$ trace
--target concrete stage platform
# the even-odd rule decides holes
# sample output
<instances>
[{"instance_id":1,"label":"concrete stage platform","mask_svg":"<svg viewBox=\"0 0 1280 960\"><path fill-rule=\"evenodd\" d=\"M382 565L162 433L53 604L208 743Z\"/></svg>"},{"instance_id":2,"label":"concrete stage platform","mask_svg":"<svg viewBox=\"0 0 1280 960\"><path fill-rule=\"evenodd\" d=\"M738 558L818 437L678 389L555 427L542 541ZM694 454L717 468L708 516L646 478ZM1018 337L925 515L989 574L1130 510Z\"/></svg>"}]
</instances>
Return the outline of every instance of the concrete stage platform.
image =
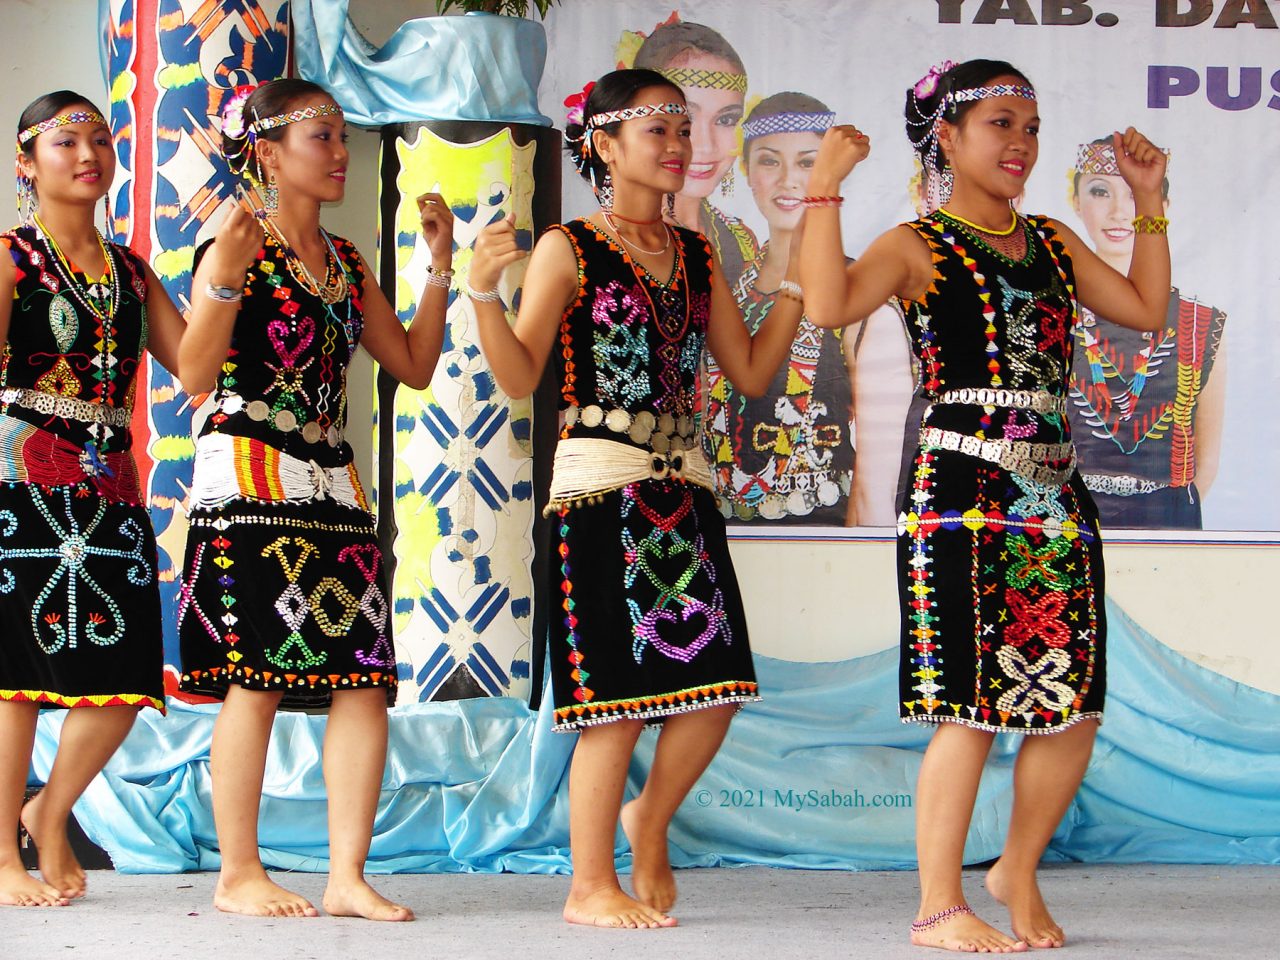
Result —
<instances>
[{"instance_id":1,"label":"concrete stage platform","mask_svg":"<svg viewBox=\"0 0 1280 960\"><path fill-rule=\"evenodd\" d=\"M90 872L90 897L67 908L19 909L0 906L0 956L3 960L142 956L181 960L285 960L289 958L353 958L359 960L495 958L521 960L548 957L603 958L740 956L761 960L842 957L858 960L935 957L941 953L912 947L905 941L917 894L914 873L839 873L756 868L678 871L682 897L675 912L682 925L671 930L619 931L572 927L558 917L569 878L519 875L404 875L374 878L379 890L410 905L420 917L416 923L381 925L349 919L266 920L221 915L212 906L213 874L126 876L104 871ZM1185 958L1280 957L1280 931L1274 913L1280 902L1280 868L1148 865L1104 866L1072 864L1046 866L1042 881L1046 898L1068 935L1067 954L1072 957L1177 960ZM981 870L966 871L966 889L977 911L1003 927L1006 917L981 888ZM319 903L325 876L294 873L278 879Z\"/></svg>"}]
</instances>

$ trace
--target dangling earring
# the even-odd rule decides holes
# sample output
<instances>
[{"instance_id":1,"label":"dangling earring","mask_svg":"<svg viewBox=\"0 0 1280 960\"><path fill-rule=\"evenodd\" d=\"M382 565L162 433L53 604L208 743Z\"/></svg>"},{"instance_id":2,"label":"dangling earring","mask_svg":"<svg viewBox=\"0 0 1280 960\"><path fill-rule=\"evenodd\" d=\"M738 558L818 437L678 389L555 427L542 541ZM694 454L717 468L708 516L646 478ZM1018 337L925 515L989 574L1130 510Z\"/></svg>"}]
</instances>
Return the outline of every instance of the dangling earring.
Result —
<instances>
[{"instance_id":1,"label":"dangling earring","mask_svg":"<svg viewBox=\"0 0 1280 960\"><path fill-rule=\"evenodd\" d=\"M603 211L608 212L612 210L614 198L614 192L611 174L607 169L597 191L597 199Z\"/></svg>"},{"instance_id":2,"label":"dangling earring","mask_svg":"<svg viewBox=\"0 0 1280 960\"><path fill-rule=\"evenodd\" d=\"M273 177L267 181L264 191L264 213L267 218L274 218L278 212L278 189Z\"/></svg>"},{"instance_id":3,"label":"dangling earring","mask_svg":"<svg viewBox=\"0 0 1280 960\"><path fill-rule=\"evenodd\" d=\"M733 195L735 184L735 175L734 166L731 164L726 175L721 181L720 186L722 196L729 197Z\"/></svg>"},{"instance_id":4,"label":"dangling earring","mask_svg":"<svg viewBox=\"0 0 1280 960\"><path fill-rule=\"evenodd\" d=\"M941 173L940 182L940 200L941 204L945 204L950 200L954 184L954 176L952 168L948 160Z\"/></svg>"},{"instance_id":5,"label":"dangling earring","mask_svg":"<svg viewBox=\"0 0 1280 960\"><path fill-rule=\"evenodd\" d=\"M16 196L19 219L24 224L29 224L37 207L38 202L32 182L27 176L18 175L16 183Z\"/></svg>"},{"instance_id":6,"label":"dangling earring","mask_svg":"<svg viewBox=\"0 0 1280 960\"><path fill-rule=\"evenodd\" d=\"M116 232L111 205L109 189L103 200L105 216L105 235L108 240L114 240Z\"/></svg>"},{"instance_id":7,"label":"dangling earring","mask_svg":"<svg viewBox=\"0 0 1280 960\"><path fill-rule=\"evenodd\" d=\"M665 208L666 216L671 222L676 222L675 203L675 193L669 193L665 195Z\"/></svg>"}]
</instances>

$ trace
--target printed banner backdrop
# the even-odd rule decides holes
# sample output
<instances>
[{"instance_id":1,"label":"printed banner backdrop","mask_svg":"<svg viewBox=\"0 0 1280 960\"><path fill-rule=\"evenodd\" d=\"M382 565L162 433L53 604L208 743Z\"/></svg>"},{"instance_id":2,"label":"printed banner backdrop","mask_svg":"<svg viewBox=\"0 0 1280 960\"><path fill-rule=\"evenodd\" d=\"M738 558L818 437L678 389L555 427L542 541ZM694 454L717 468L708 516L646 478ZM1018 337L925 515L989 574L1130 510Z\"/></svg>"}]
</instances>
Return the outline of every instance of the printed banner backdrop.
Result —
<instances>
[{"instance_id":1,"label":"printed banner backdrop","mask_svg":"<svg viewBox=\"0 0 1280 960\"><path fill-rule=\"evenodd\" d=\"M788 243L787 200L804 193L804 153L816 148L819 135L742 159L741 119L777 93L795 92L814 99L772 100L792 110L834 111L836 123L853 123L872 137L872 152L843 185L845 251L854 258L882 231L916 216L920 173L903 130L905 91L938 62L980 57L1007 60L1025 72L1037 87L1042 122L1039 157L1019 209L1054 216L1117 268L1128 269L1132 201L1123 182L1077 160L1082 148L1132 124L1170 152L1168 197L1174 280L1166 328L1153 336L1131 333L1081 310L1069 413L1083 471L1100 502L1105 527L1141 529L1141 536L1203 537L1195 531L1256 532L1268 540L1280 529L1280 505L1256 495L1256 480L1280 467L1280 431L1274 419L1279 355L1267 320L1280 289L1268 228L1280 203L1280 186L1271 169L1280 150L1280 2L1276 0L907 0L812 3L760 0L747 18L733 0L698 0L679 7L641 0L626 4L569 4L548 17L549 55L540 98L545 112L619 64L652 66L675 72L691 103L694 157L676 215L709 233L751 326L758 325L777 286L769 256ZM706 408L707 450L739 535L840 536L830 525L891 526L897 514L898 467L913 448L920 409L902 319L888 304L867 321L838 335L801 331L791 361L762 402L738 400L710 366ZM596 209L589 191L566 161L565 217ZM660 24L688 22L677 42L666 28L644 49Z\"/></svg>"}]
</instances>

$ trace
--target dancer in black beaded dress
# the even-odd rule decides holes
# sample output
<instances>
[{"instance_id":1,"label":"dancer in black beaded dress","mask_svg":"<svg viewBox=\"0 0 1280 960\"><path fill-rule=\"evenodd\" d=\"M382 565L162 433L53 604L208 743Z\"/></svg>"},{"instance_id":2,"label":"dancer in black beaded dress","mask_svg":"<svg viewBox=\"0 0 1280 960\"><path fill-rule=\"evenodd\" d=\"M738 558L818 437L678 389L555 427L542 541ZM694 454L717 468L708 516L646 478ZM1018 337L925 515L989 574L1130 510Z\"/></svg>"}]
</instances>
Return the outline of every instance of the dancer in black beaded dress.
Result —
<instances>
[{"instance_id":1,"label":"dancer in black beaded dress","mask_svg":"<svg viewBox=\"0 0 1280 960\"><path fill-rule=\"evenodd\" d=\"M0 371L0 905L57 905L84 895L86 878L67 841L67 821L73 804L127 735L141 707L165 708L156 544L132 455L130 427L144 349L174 370L183 321L149 266L126 247L105 241L94 227L94 208L112 183L116 156L110 130L98 109L76 93L61 90L32 102L18 124L19 197L29 209L22 225L0 235L0 340L5 344ZM38 716L41 708L67 708L55 761L42 792L22 806ZM36 844L43 884L25 873L17 845L19 817Z\"/></svg>"},{"instance_id":2,"label":"dancer in black beaded dress","mask_svg":"<svg viewBox=\"0 0 1280 960\"><path fill-rule=\"evenodd\" d=\"M197 439L180 622L184 689L226 699L215 726L211 758L214 812L222 864L214 905L228 912L276 916L315 915L313 905L269 880L258 855L257 814L272 720L277 706L329 706L323 765L329 797L330 877L322 904L328 913L388 920L412 920L413 912L376 894L363 877L382 780L388 729L386 707L395 700L396 676L380 548L347 442L346 367L362 344L390 375L418 389L428 385L441 345L452 252L452 216L438 194L419 197L424 237L432 255L427 287L410 328L402 326L353 245L322 230L319 205L342 200L348 160L342 111L323 89L302 80L281 80L238 90L223 115L224 155L261 193L263 207L251 214L236 204L212 243L197 251L191 326L181 348L180 375L189 392L215 389L215 408Z\"/></svg>"},{"instance_id":3,"label":"dancer in black beaded dress","mask_svg":"<svg viewBox=\"0 0 1280 960\"><path fill-rule=\"evenodd\" d=\"M1065 937L1046 909L1035 878L1038 861L1080 784L1102 714L1105 674L1102 560L1096 509L1077 469L1065 410L1078 302L1134 329L1156 329L1164 322L1170 269L1161 192L1165 155L1133 129L1113 137L1119 166L1137 201L1137 240L1128 277L1118 274L1056 220L1020 216L1011 208L1037 158L1038 113L1031 83L1008 63L981 60L935 67L907 93L907 132L939 190L939 209L881 236L856 263L845 270L834 206L808 211L802 263L811 319L828 326L856 322L891 295L903 300L929 405L899 519L898 567L902 612L899 709L903 720L937 725L921 768L916 799L918 852L922 894L911 942L957 950L1000 952L1062 945ZM1033 734L1019 748L1012 818L1003 855L986 877L990 892L1009 907L1014 940L978 919L965 902L960 879L965 840L985 757L998 732ZM870 147L858 131L841 127L825 137L811 181L813 194L832 194Z\"/></svg>"},{"instance_id":4,"label":"dancer in black beaded dress","mask_svg":"<svg viewBox=\"0 0 1280 960\"><path fill-rule=\"evenodd\" d=\"M676 892L667 852L667 828L680 802L713 757L737 708L758 696L741 602L694 414L698 372L705 346L742 391L756 396L766 388L792 342L802 309L790 298L774 308L753 339L747 330L704 236L662 222L662 195L679 191L691 154L687 108L678 86L651 70L624 70L608 74L576 100L567 130L574 163L596 186L603 213L553 228L539 241L532 256L514 329L509 326L496 289L503 267L523 256L509 221L488 227L478 238L469 281L484 352L502 389L512 397L531 393L553 348L564 420L551 487L557 605L548 634L557 730L579 732L569 781L573 885L563 913L569 922L618 927L668 926ZM630 756L645 723L663 724L645 787L620 815L634 855L634 899L623 893L614 868L614 840Z\"/></svg>"}]
</instances>

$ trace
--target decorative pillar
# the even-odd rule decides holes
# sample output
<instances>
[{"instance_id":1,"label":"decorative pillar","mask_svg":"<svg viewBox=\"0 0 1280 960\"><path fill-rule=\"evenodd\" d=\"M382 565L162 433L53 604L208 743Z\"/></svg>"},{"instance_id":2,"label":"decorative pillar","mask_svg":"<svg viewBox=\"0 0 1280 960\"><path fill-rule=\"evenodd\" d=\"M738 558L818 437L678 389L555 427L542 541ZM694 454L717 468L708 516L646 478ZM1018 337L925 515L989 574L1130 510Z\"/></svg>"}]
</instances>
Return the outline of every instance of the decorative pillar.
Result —
<instances>
[{"instance_id":1,"label":"decorative pillar","mask_svg":"<svg viewBox=\"0 0 1280 960\"><path fill-rule=\"evenodd\" d=\"M484 226L514 212L518 238L529 248L541 229L560 219L560 135L546 126L475 121L434 121L384 126L380 162L379 279L403 323L412 318L430 257L420 231L416 197L429 190L441 193L453 209L456 277L450 295L442 356L428 390L406 389L380 370L376 373L374 498L390 585L402 702L527 693L532 639L546 629L534 620L533 594L546 567L537 490L545 493L556 429L554 404L543 388L534 399L511 400L499 390L481 353L470 299L462 294L476 237ZM526 260L506 271L500 288L513 319Z\"/></svg>"},{"instance_id":2,"label":"decorative pillar","mask_svg":"<svg viewBox=\"0 0 1280 960\"><path fill-rule=\"evenodd\" d=\"M175 302L185 310L189 305L192 255L219 207L235 197L235 184L220 157L220 108L234 86L285 76L289 62L288 0L99 0L99 20L110 101L110 124L117 146L117 176L111 192L114 239L127 243L150 263ZM194 399L182 392L175 377L150 359L139 372L133 424L136 459L160 547L159 574L165 626L166 689L176 693L178 653L176 626L177 594L187 530L184 504L192 470Z\"/></svg>"}]
</instances>

